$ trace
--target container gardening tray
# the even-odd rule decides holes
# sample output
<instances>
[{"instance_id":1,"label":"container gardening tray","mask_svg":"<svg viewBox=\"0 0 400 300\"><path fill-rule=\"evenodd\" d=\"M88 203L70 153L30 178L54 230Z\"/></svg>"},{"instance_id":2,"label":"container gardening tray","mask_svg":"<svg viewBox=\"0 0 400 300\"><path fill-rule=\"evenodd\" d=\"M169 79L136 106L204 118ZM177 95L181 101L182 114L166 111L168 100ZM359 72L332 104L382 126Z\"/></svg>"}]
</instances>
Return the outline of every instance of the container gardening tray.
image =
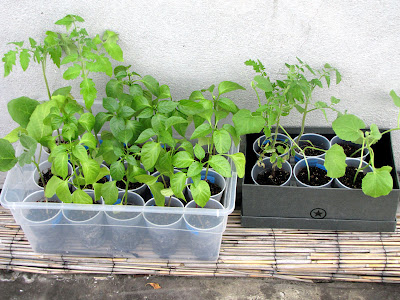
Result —
<instances>
[{"instance_id":1,"label":"container gardening tray","mask_svg":"<svg viewBox=\"0 0 400 300\"><path fill-rule=\"evenodd\" d=\"M230 161L233 172L233 177L227 179L226 189L221 200L223 209L206 209L175 207L107 205L98 204L88 205L84 204L23 202L26 197L39 189L31 180L35 169L32 165L16 166L9 171L0 198L2 206L11 210L17 224L21 226L34 251L38 253L48 253L103 257L135 257L143 259L164 259L182 261L214 261L218 259L222 236L226 227L228 216L234 209L236 195L237 175L232 161ZM152 223L156 218L174 219L173 226L165 227ZM197 229L186 222L193 219L200 224L215 224L208 229ZM131 214L134 220L130 223L116 222L123 214ZM80 217L88 214L92 216L89 222L79 222ZM46 222L40 221L40 215L50 216ZM232 147L230 154L237 152L239 147ZM32 216L39 216L38 221L32 221ZM152 197L148 192L145 201Z\"/></svg>"},{"instance_id":2,"label":"container gardening tray","mask_svg":"<svg viewBox=\"0 0 400 300\"><path fill-rule=\"evenodd\" d=\"M253 142L262 134L252 134L246 135L246 171L242 188L242 226L247 227L283 228L354 231L389 232L396 230L396 214L400 190L393 155L390 133L384 135L380 141L373 146L375 154L375 166L380 167L386 165L393 167L391 173L393 180L393 190L386 196L375 198L366 195L360 190L355 190L336 188L312 188L298 187L294 180L287 186L263 186L254 184L251 178L251 169L258 159L252 148ZM306 128L306 133L319 133L330 139L334 136L334 132L328 128ZM299 129L289 128L288 132L292 138L299 134Z\"/></svg>"}]
</instances>

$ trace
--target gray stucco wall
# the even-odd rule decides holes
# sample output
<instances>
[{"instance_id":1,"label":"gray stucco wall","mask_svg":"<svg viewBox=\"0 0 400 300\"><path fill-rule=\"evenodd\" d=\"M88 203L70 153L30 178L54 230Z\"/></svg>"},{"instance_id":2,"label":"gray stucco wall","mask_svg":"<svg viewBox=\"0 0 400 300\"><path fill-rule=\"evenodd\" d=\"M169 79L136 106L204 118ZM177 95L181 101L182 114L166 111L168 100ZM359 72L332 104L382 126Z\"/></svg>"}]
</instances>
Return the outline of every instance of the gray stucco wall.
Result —
<instances>
[{"instance_id":1,"label":"gray stucco wall","mask_svg":"<svg viewBox=\"0 0 400 300\"><path fill-rule=\"evenodd\" d=\"M58 29L54 22L67 14L78 14L86 20L84 25L91 34L102 33L106 28L118 32L126 63L133 65L137 72L143 75L150 74L164 84L168 84L175 99L187 98L191 91L225 80L235 81L246 87L247 91L232 93L231 97L242 107L253 109L258 105L249 84L254 75L253 70L242 63L249 58L259 58L265 64L272 75L277 75L284 70L284 62L294 63L296 55L317 68L327 62L341 70L343 81L339 86L317 92L314 100L327 100L333 95L343 100L338 108L357 114L369 124L374 123L384 127L396 127L397 111L388 94L392 88L400 92L400 17L400 2L395 0L379 1L362 0L356 1L295 1L291 0L257 1L164 1L160 0L146 1L107 1L88 0L84 1L19 1L1 0L2 8L0 12L0 54L2 55L10 49L6 42L25 40L30 36L38 40L44 37L44 31ZM43 98L46 94L40 68L33 65L24 73L19 66L9 77L0 79L0 109L5 112L0 119L0 136L3 136L16 126L6 113L6 105L9 100L24 95L34 98ZM51 89L66 85L62 80L62 72L51 66L48 70ZM328 126L321 113L309 116L309 126ZM400 164L400 133L394 133L396 161ZM296 125L300 120L297 115L283 121L287 125ZM107 78L99 77L96 82L97 86L105 85ZM79 98L79 90L74 85L74 94Z\"/></svg>"}]
</instances>

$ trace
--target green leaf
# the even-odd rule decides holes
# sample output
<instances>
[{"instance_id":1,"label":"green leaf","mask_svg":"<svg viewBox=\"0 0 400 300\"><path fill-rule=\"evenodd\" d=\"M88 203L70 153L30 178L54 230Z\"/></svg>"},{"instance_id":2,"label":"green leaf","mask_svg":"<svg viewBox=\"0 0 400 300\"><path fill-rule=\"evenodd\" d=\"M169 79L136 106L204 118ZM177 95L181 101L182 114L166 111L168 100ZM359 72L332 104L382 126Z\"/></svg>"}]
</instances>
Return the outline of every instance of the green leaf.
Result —
<instances>
[{"instance_id":1,"label":"green leaf","mask_svg":"<svg viewBox=\"0 0 400 300\"><path fill-rule=\"evenodd\" d=\"M209 123L206 123L202 124L195 129L190 139L195 139L200 137L204 137L211 133L212 132L212 128L210 124Z\"/></svg>"},{"instance_id":2,"label":"green leaf","mask_svg":"<svg viewBox=\"0 0 400 300\"><path fill-rule=\"evenodd\" d=\"M12 70L13 65L17 64L16 63L16 57L17 51L13 50L10 50L10 51L6 53L2 59L2 60L4 63L4 77L7 77L10 73Z\"/></svg>"},{"instance_id":3,"label":"green leaf","mask_svg":"<svg viewBox=\"0 0 400 300\"><path fill-rule=\"evenodd\" d=\"M118 197L118 190L116 186L116 181L110 181L103 184L101 189L103 200L104 198L104 203L107 205L111 205L115 203L117 201Z\"/></svg>"},{"instance_id":4,"label":"green leaf","mask_svg":"<svg viewBox=\"0 0 400 300\"><path fill-rule=\"evenodd\" d=\"M240 152L230 155L227 155L231 158L235 165L236 171L238 175L239 178L243 178L245 173L245 162L246 162L244 154Z\"/></svg>"},{"instance_id":5,"label":"green leaf","mask_svg":"<svg viewBox=\"0 0 400 300\"><path fill-rule=\"evenodd\" d=\"M366 174L362 181L362 189L365 194L375 198L377 197L384 196L390 193L393 188L393 181L392 177L390 173L392 168L388 166L383 166L385 167L378 168L373 171Z\"/></svg>"},{"instance_id":6,"label":"green leaf","mask_svg":"<svg viewBox=\"0 0 400 300\"><path fill-rule=\"evenodd\" d=\"M200 91L193 91L190 96L189 99L190 100L192 101L197 100L206 100L206 99Z\"/></svg>"},{"instance_id":7,"label":"green leaf","mask_svg":"<svg viewBox=\"0 0 400 300\"><path fill-rule=\"evenodd\" d=\"M118 136L118 134L122 131L126 129L125 122L126 121L122 118L115 116L111 118L110 123L110 129L111 131L114 136Z\"/></svg>"},{"instance_id":8,"label":"green leaf","mask_svg":"<svg viewBox=\"0 0 400 300\"><path fill-rule=\"evenodd\" d=\"M161 99L171 98L170 90L169 86L165 85L161 85L163 86L160 86L160 94L158 98Z\"/></svg>"},{"instance_id":9,"label":"green leaf","mask_svg":"<svg viewBox=\"0 0 400 300\"><path fill-rule=\"evenodd\" d=\"M82 164L82 169L86 184L92 184L96 182L96 179L100 171L100 166L96 161L92 159L89 159L80 163Z\"/></svg>"},{"instance_id":10,"label":"green leaf","mask_svg":"<svg viewBox=\"0 0 400 300\"><path fill-rule=\"evenodd\" d=\"M195 186L192 184L190 188L193 198L197 205L201 206L199 207L204 207L207 203L211 197L211 193L210 188L207 182L203 180L202 180Z\"/></svg>"},{"instance_id":11,"label":"green leaf","mask_svg":"<svg viewBox=\"0 0 400 300\"><path fill-rule=\"evenodd\" d=\"M74 191L72 195L72 201L73 203L84 204L93 204L93 200L88 194L83 191L79 189L78 189Z\"/></svg>"},{"instance_id":12,"label":"green leaf","mask_svg":"<svg viewBox=\"0 0 400 300\"><path fill-rule=\"evenodd\" d=\"M100 181L103 177L110 175L110 172L108 168L104 166L101 166L96 178L95 181L96 182Z\"/></svg>"},{"instance_id":13,"label":"green leaf","mask_svg":"<svg viewBox=\"0 0 400 300\"><path fill-rule=\"evenodd\" d=\"M158 112L166 114L171 112L175 110L178 104L178 102L176 102L169 100L164 100L159 102L157 108Z\"/></svg>"},{"instance_id":14,"label":"green leaf","mask_svg":"<svg viewBox=\"0 0 400 300\"><path fill-rule=\"evenodd\" d=\"M57 196L62 202L67 203L71 203L72 201L72 196L67 182L66 181L61 181L56 189L56 194Z\"/></svg>"},{"instance_id":15,"label":"green leaf","mask_svg":"<svg viewBox=\"0 0 400 300\"><path fill-rule=\"evenodd\" d=\"M14 129L3 138L11 143L12 143L16 142L19 138L21 134L27 134L29 133L25 129L21 127L18 127Z\"/></svg>"},{"instance_id":16,"label":"green leaf","mask_svg":"<svg viewBox=\"0 0 400 300\"><path fill-rule=\"evenodd\" d=\"M45 196L49 198L54 196L55 193L56 195L56 191L57 189L63 181L59 177L55 176L52 176L48 182L47 182L45 190Z\"/></svg>"},{"instance_id":17,"label":"green leaf","mask_svg":"<svg viewBox=\"0 0 400 300\"><path fill-rule=\"evenodd\" d=\"M135 113L135 112L131 107L127 106L120 106L117 112L118 116L119 116L125 119L131 119L131 118Z\"/></svg>"},{"instance_id":18,"label":"green leaf","mask_svg":"<svg viewBox=\"0 0 400 300\"><path fill-rule=\"evenodd\" d=\"M55 156L53 160L51 169L53 173L54 174L59 176L63 178L64 180L68 175L68 155L65 151L64 153L61 153Z\"/></svg>"},{"instance_id":19,"label":"green leaf","mask_svg":"<svg viewBox=\"0 0 400 300\"><path fill-rule=\"evenodd\" d=\"M178 108L182 113L188 116L198 114L204 111L204 109L202 105L196 102L190 100L186 100L184 99L179 101Z\"/></svg>"},{"instance_id":20,"label":"green leaf","mask_svg":"<svg viewBox=\"0 0 400 300\"><path fill-rule=\"evenodd\" d=\"M341 100L333 96L331 98L331 104L338 104L340 101Z\"/></svg>"},{"instance_id":21,"label":"green leaf","mask_svg":"<svg viewBox=\"0 0 400 300\"><path fill-rule=\"evenodd\" d=\"M120 161L115 161L117 162L113 162L110 167L110 174L113 179L114 180L118 181L122 180L125 174L125 169L124 164Z\"/></svg>"},{"instance_id":22,"label":"green leaf","mask_svg":"<svg viewBox=\"0 0 400 300\"><path fill-rule=\"evenodd\" d=\"M265 124L265 121L263 117L259 116L253 116L249 110L245 109L240 109L232 118L233 122L235 125L236 132L238 136L239 136L252 133L259 133L263 128Z\"/></svg>"},{"instance_id":23,"label":"green leaf","mask_svg":"<svg viewBox=\"0 0 400 300\"><path fill-rule=\"evenodd\" d=\"M157 97L160 95L160 89L158 81L151 76L149 75L145 75L142 80L140 80L148 89L151 93Z\"/></svg>"},{"instance_id":24,"label":"green leaf","mask_svg":"<svg viewBox=\"0 0 400 300\"><path fill-rule=\"evenodd\" d=\"M153 168L156 162L157 161L161 151L161 147L159 143L151 142L149 142L144 145L143 145L141 153L141 162L146 170L149 170Z\"/></svg>"},{"instance_id":25,"label":"green leaf","mask_svg":"<svg viewBox=\"0 0 400 300\"><path fill-rule=\"evenodd\" d=\"M224 177L230 177L232 176L231 167L227 159L220 155L214 155L210 158L208 162L211 167L218 173Z\"/></svg>"},{"instance_id":26,"label":"green leaf","mask_svg":"<svg viewBox=\"0 0 400 300\"><path fill-rule=\"evenodd\" d=\"M103 98L103 107L108 111L112 113L114 113L118 110L119 106L117 100L111 97L105 97L107 98Z\"/></svg>"},{"instance_id":27,"label":"green leaf","mask_svg":"<svg viewBox=\"0 0 400 300\"><path fill-rule=\"evenodd\" d=\"M81 88L80 93L82 95L85 102L85 105L88 110L90 110L91 106L92 106L97 95L97 91L95 87L95 85L92 79L88 78L86 78L81 82L80 87Z\"/></svg>"},{"instance_id":28,"label":"green leaf","mask_svg":"<svg viewBox=\"0 0 400 300\"><path fill-rule=\"evenodd\" d=\"M379 129L376 124L371 124L370 127L370 135L367 137L370 139L372 139L372 141L370 141L370 144L376 143L377 141L381 139L382 135L379 130Z\"/></svg>"},{"instance_id":29,"label":"green leaf","mask_svg":"<svg viewBox=\"0 0 400 300\"><path fill-rule=\"evenodd\" d=\"M17 159L15 156L15 151L13 147L10 142L4 139L0 139L0 150L1 148L0 155L0 170L1 172L5 172L11 169L17 163Z\"/></svg>"},{"instance_id":30,"label":"green leaf","mask_svg":"<svg viewBox=\"0 0 400 300\"><path fill-rule=\"evenodd\" d=\"M229 81L223 81L218 85L218 89L219 95L220 95L233 91L240 89L245 90L245 88L236 83Z\"/></svg>"},{"instance_id":31,"label":"green leaf","mask_svg":"<svg viewBox=\"0 0 400 300\"><path fill-rule=\"evenodd\" d=\"M398 107L400 107L400 97L396 94L397 93L393 90L390 91L390 96L392 97L394 104Z\"/></svg>"},{"instance_id":32,"label":"green leaf","mask_svg":"<svg viewBox=\"0 0 400 300\"><path fill-rule=\"evenodd\" d=\"M183 191L185 187L186 181L186 177L185 173L181 172L177 172L171 176L170 181L171 188L175 196L182 199L186 199L185 198L183 194Z\"/></svg>"},{"instance_id":33,"label":"green leaf","mask_svg":"<svg viewBox=\"0 0 400 300\"><path fill-rule=\"evenodd\" d=\"M63 77L65 80L69 80L77 78L80 74L82 70L82 68L81 66L77 64L73 64L73 66L71 66L63 73Z\"/></svg>"},{"instance_id":34,"label":"green leaf","mask_svg":"<svg viewBox=\"0 0 400 300\"><path fill-rule=\"evenodd\" d=\"M23 70L24 72L28 68L30 60L31 55L29 53L27 49L23 49L20 54L20 63Z\"/></svg>"},{"instance_id":35,"label":"green leaf","mask_svg":"<svg viewBox=\"0 0 400 300\"><path fill-rule=\"evenodd\" d=\"M201 161L205 156L205 150L198 144L196 144L194 148L194 154L196 157L197 158Z\"/></svg>"},{"instance_id":36,"label":"green leaf","mask_svg":"<svg viewBox=\"0 0 400 300\"><path fill-rule=\"evenodd\" d=\"M338 70L335 70L336 78L336 84L339 84L341 81L341 75Z\"/></svg>"},{"instance_id":37,"label":"green leaf","mask_svg":"<svg viewBox=\"0 0 400 300\"><path fill-rule=\"evenodd\" d=\"M103 44L103 46L104 48L110 56L114 59L118 61L123 61L123 52L119 45L115 43L111 43L107 42Z\"/></svg>"},{"instance_id":38,"label":"green leaf","mask_svg":"<svg viewBox=\"0 0 400 300\"><path fill-rule=\"evenodd\" d=\"M218 129L214 131L213 135L213 139L215 147L217 151L217 152L221 154L226 153L230 150L231 146L231 138L229 133L224 129Z\"/></svg>"},{"instance_id":39,"label":"green leaf","mask_svg":"<svg viewBox=\"0 0 400 300\"><path fill-rule=\"evenodd\" d=\"M69 63L74 62L78 60L78 54L79 53L75 52L68 55L62 60L60 64L63 65Z\"/></svg>"},{"instance_id":40,"label":"green leaf","mask_svg":"<svg viewBox=\"0 0 400 300\"><path fill-rule=\"evenodd\" d=\"M118 98L123 92L123 82L115 79L111 79L106 85L106 93L108 97L114 98Z\"/></svg>"},{"instance_id":41,"label":"green leaf","mask_svg":"<svg viewBox=\"0 0 400 300\"><path fill-rule=\"evenodd\" d=\"M86 132L82 137L79 143L82 144L83 144L92 149L95 149L97 145L97 142L95 136L91 133L90 132Z\"/></svg>"},{"instance_id":42,"label":"green leaf","mask_svg":"<svg viewBox=\"0 0 400 300\"><path fill-rule=\"evenodd\" d=\"M269 79L259 75L258 75L254 77L254 79L257 83L256 87L266 92L272 92L273 90L273 88L271 83Z\"/></svg>"},{"instance_id":43,"label":"green leaf","mask_svg":"<svg viewBox=\"0 0 400 300\"><path fill-rule=\"evenodd\" d=\"M99 133L105 122L110 120L112 117L112 115L110 115L104 112L100 112L96 114L95 119L94 130L95 134Z\"/></svg>"},{"instance_id":44,"label":"green leaf","mask_svg":"<svg viewBox=\"0 0 400 300\"><path fill-rule=\"evenodd\" d=\"M37 100L31 99L27 97L20 97L15 99L14 99L7 103L7 105L8 111L12 119L19 124L22 128L26 128L29 122L30 118L32 114L36 108L40 103Z\"/></svg>"},{"instance_id":45,"label":"green leaf","mask_svg":"<svg viewBox=\"0 0 400 300\"><path fill-rule=\"evenodd\" d=\"M143 143L147 141L152 137L156 135L155 131L151 128L148 128L141 133L136 141L136 143Z\"/></svg>"},{"instance_id":46,"label":"green leaf","mask_svg":"<svg viewBox=\"0 0 400 300\"><path fill-rule=\"evenodd\" d=\"M240 141L240 136L237 135L235 127L234 127L230 124L225 124L221 127L224 129L230 134L236 146L239 145Z\"/></svg>"},{"instance_id":47,"label":"green leaf","mask_svg":"<svg viewBox=\"0 0 400 300\"><path fill-rule=\"evenodd\" d=\"M78 121L79 123L86 131L91 132L94 126L95 122L95 117L90 113L86 113L82 114Z\"/></svg>"},{"instance_id":48,"label":"green leaf","mask_svg":"<svg viewBox=\"0 0 400 300\"><path fill-rule=\"evenodd\" d=\"M361 137L362 139L364 135L361 129L365 129L365 125L363 121L354 115L348 114L347 115L343 115L339 117L332 123L332 127L335 132L337 136L343 140L350 141L356 143L358 142Z\"/></svg>"},{"instance_id":49,"label":"green leaf","mask_svg":"<svg viewBox=\"0 0 400 300\"><path fill-rule=\"evenodd\" d=\"M346 156L343 149L340 145L336 144L334 144L326 153L325 157L325 161L324 165L327 170L327 176L333 178L339 178L343 176L344 176L346 169L347 165L345 161L346 160Z\"/></svg>"},{"instance_id":50,"label":"green leaf","mask_svg":"<svg viewBox=\"0 0 400 300\"><path fill-rule=\"evenodd\" d=\"M202 168L203 170L203 165L198 161L193 161L193 163L189 166L187 174L188 177L193 177L197 175L201 174Z\"/></svg>"},{"instance_id":51,"label":"green leaf","mask_svg":"<svg viewBox=\"0 0 400 300\"><path fill-rule=\"evenodd\" d=\"M154 185L157 181L157 177L146 174L143 174L135 176L135 179L139 182L143 183L149 186Z\"/></svg>"},{"instance_id":52,"label":"green leaf","mask_svg":"<svg viewBox=\"0 0 400 300\"><path fill-rule=\"evenodd\" d=\"M25 127L31 137L33 137L36 141L40 142L43 137L47 136L51 136L53 131L51 125L47 125L43 123L43 119L51 112L51 109L57 105L56 103L51 101L47 101L38 105L33 112L31 116L28 125Z\"/></svg>"},{"instance_id":53,"label":"green leaf","mask_svg":"<svg viewBox=\"0 0 400 300\"><path fill-rule=\"evenodd\" d=\"M226 98L221 98L217 103L219 107L234 114L239 110L235 103L230 99Z\"/></svg>"},{"instance_id":54,"label":"green leaf","mask_svg":"<svg viewBox=\"0 0 400 300\"><path fill-rule=\"evenodd\" d=\"M173 160L172 161L174 166L178 168L186 168L190 166L194 160L192 156L189 152L185 151L179 151L173 156Z\"/></svg>"},{"instance_id":55,"label":"green leaf","mask_svg":"<svg viewBox=\"0 0 400 300\"><path fill-rule=\"evenodd\" d=\"M187 124L188 122L188 121L181 117L177 116L170 116L165 122L165 129L168 129L175 125L180 124Z\"/></svg>"},{"instance_id":56,"label":"green leaf","mask_svg":"<svg viewBox=\"0 0 400 300\"><path fill-rule=\"evenodd\" d=\"M149 185L149 187L154 198L157 206L164 206L165 202L165 198L162 194L161 192L164 188L164 187L163 183L159 182L157 182L152 185Z\"/></svg>"},{"instance_id":57,"label":"green leaf","mask_svg":"<svg viewBox=\"0 0 400 300\"><path fill-rule=\"evenodd\" d=\"M81 161L84 161L88 159L88 155L86 150L85 147L79 144L75 146L74 146L72 150L72 153L75 157ZM52 152L53 154L53 151Z\"/></svg>"}]
</instances>

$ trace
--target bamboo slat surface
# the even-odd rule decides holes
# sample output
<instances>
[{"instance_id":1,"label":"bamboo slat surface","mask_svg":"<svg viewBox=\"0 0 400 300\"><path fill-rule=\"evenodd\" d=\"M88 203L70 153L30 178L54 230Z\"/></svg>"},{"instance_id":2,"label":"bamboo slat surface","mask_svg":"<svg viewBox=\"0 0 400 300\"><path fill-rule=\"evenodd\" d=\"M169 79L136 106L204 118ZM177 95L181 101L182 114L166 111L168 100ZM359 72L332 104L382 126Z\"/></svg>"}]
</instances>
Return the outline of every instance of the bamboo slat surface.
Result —
<instances>
[{"instance_id":1,"label":"bamboo slat surface","mask_svg":"<svg viewBox=\"0 0 400 300\"><path fill-rule=\"evenodd\" d=\"M241 228L240 223L240 214L238 210L229 216L227 228L223 236L219 259L216 263L202 262L183 263L178 261L151 261L134 258L98 258L34 253L19 226L15 222L10 212L0 206L0 269L45 274L62 274L82 273L105 274L144 274L182 276L271 277L294 280L311 281L335 281L375 282L400 283L400 222L395 233L336 232L330 231Z\"/></svg>"}]
</instances>

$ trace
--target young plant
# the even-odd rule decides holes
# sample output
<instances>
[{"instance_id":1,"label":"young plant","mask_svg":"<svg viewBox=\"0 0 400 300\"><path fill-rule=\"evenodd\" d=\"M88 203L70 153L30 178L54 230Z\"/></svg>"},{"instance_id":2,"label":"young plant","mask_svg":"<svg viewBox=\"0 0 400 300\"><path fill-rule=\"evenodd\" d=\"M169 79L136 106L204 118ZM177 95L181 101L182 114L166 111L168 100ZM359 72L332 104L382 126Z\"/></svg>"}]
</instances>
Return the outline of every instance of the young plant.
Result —
<instances>
[{"instance_id":1,"label":"young plant","mask_svg":"<svg viewBox=\"0 0 400 300\"><path fill-rule=\"evenodd\" d=\"M219 125L221 121L228 117L230 113L237 115L240 111L234 102L230 99L222 96L226 93L244 88L236 83L228 81L223 81L218 86L218 94L214 95L215 86L213 85L207 89L193 92L188 100L181 100L178 106L178 110L190 120L193 120L195 127L194 131L190 138L197 141L193 151L180 151L175 154L172 161L174 166L178 168L187 168L187 177L192 179L191 189L194 201L200 206L204 207L211 195L209 184L207 182L207 176L208 170L211 166L216 172L225 177L232 177L232 172L228 157L234 162L239 177L244 177L244 172L245 158L242 153L228 154L233 140L237 146L240 141L240 137L235 127L229 124ZM204 145L206 145L209 152L208 160L203 161L205 157ZM201 173L204 166L206 169L206 176L202 180ZM246 112L242 116L238 116L243 120L247 117ZM211 96L207 99L203 93L207 93ZM253 125L245 127L246 130Z\"/></svg>"}]
</instances>

